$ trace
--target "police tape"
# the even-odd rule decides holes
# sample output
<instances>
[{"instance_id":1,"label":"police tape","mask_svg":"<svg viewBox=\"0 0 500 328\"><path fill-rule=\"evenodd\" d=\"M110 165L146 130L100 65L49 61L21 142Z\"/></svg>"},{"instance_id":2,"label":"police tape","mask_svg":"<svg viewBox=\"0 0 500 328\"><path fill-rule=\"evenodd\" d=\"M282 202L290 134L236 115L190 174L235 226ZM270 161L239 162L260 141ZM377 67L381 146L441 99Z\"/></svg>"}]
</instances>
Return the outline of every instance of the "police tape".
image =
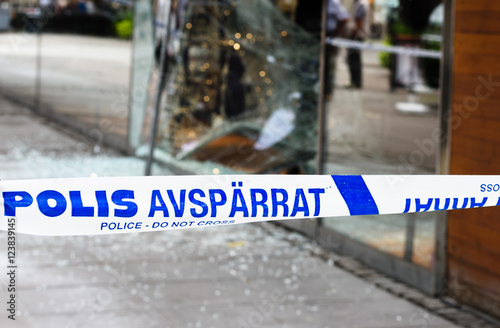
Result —
<instances>
[{"instance_id":1,"label":"police tape","mask_svg":"<svg viewBox=\"0 0 500 328\"><path fill-rule=\"evenodd\" d=\"M443 210L474 208L500 205L500 176L415 176L381 175L216 175L212 176L179 176L80 178L0 181L0 230L8 230L8 222L15 218L17 232L38 235L89 235L166 230L225 225L263 221L342 216L414 213Z\"/></svg>"},{"instance_id":2,"label":"police tape","mask_svg":"<svg viewBox=\"0 0 500 328\"><path fill-rule=\"evenodd\" d=\"M396 46L389 46L385 45L359 41L339 38L328 38L325 43L335 46L345 48L364 50L384 52L415 57L422 57L439 59L443 56L440 51L422 49L414 47Z\"/></svg>"}]
</instances>

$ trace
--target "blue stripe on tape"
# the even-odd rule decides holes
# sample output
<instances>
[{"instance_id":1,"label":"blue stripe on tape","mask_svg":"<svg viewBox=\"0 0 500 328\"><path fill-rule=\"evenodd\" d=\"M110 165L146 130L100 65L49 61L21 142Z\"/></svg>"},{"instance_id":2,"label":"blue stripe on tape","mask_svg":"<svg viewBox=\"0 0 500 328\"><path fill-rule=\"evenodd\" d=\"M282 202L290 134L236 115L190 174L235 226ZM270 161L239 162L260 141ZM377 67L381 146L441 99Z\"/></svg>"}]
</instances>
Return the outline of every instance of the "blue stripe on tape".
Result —
<instances>
[{"instance_id":1,"label":"blue stripe on tape","mask_svg":"<svg viewBox=\"0 0 500 328\"><path fill-rule=\"evenodd\" d=\"M358 175L346 176L341 176L331 175L338 189L345 201L351 215L362 215L379 214L378 208L371 194L362 177Z\"/></svg>"}]
</instances>

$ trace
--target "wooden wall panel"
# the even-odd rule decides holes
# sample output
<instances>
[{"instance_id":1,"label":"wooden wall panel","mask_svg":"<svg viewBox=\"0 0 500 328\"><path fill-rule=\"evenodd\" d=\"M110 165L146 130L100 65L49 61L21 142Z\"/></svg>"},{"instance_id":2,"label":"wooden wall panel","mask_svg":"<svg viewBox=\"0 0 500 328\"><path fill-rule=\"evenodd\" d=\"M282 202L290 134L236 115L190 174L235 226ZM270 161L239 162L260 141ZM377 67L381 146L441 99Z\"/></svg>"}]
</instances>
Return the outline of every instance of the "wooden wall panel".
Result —
<instances>
[{"instance_id":1,"label":"wooden wall panel","mask_svg":"<svg viewBox=\"0 0 500 328\"><path fill-rule=\"evenodd\" d=\"M453 159L462 164L458 165L451 163L451 171L455 174L469 175L471 174L484 175L491 174L491 165L482 162L476 161L466 156L458 156Z\"/></svg>"},{"instance_id":2,"label":"wooden wall panel","mask_svg":"<svg viewBox=\"0 0 500 328\"><path fill-rule=\"evenodd\" d=\"M500 1L484 0L456 0L455 7L453 82L451 134L451 151L450 174L500 174ZM496 208L460 210L449 212L447 250L447 266L448 294L460 301L496 316L500 317L500 209ZM484 80L491 79L496 82L485 85ZM466 100L470 101L467 108Z\"/></svg>"},{"instance_id":3,"label":"wooden wall panel","mask_svg":"<svg viewBox=\"0 0 500 328\"><path fill-rule=\"evenodd\" d=\"M496 291L499 287L497 275L477 268L462 261L458 261L452 257L449 260L450 269L449 272L453 278L448 281L447 290L450 296L460 300L467 300L467 303L488 313L493 314L498 313L500 306L500 298Z\"/></svg>"},{"instance_id":4,"label":"wooden wall panel","mask_svg":"<svg viewBox=\"0 0 500 328\"><path fill-rule=\"evenodd\" d=\"M497 55L498 42L500 44L500 35L492 34L494 35L489 34L467 33L460 32L455 35L455 52L462 54L470 54L474 55L479 52L485 55Z\"/></svg>"},{"instance_id":5,"label":"wooden wall panel","mask_svg":"<svg viewBox=\"0 0 500 328\"><path fill-rule=\"evenodd\" d=\"M461 136L480 139L486 141L490 141L496 143L500 142L500 120L479 118L472 116L468 117L460 116L460 120L451 123L456 125L455 132Z\"/></svg>"},{"instance_id":6,"label":"wooden wall panel","mask_svg":"<svg viewBox=\"0 0 500 328\"><path fill-rule=\"evenodd\" d=\"M454 72L459 73L473 74L482 75L486 74L487 75L497 73L500 71L500 62L498 59L498 55L490 54L481 54L459 53L455 52L454 61L455 63L454 68ZM498 75L497 78L498 81Z\"/></svg>"},{"instance_id":7,"label":"wooden wall panel","mask_svg":"<svg viewBox=\"0 0 500 328\"><path fill-rule=\"evenodd\" d=\"M454 91L453 89L455 95L470 96L477 96L482 102L486 99L491 100L490 98L496 99L500 99L500 79L493 79L493 72L486 74L478 74L477 72L469 73L464 73L454 72L454 79L453 83Z\"/></svg>"},{"instance_id":8,"label":"wooden wall panel","mask_svg":"<svg viewBox=\"0 0 500 328\"><path fill-rule=\"evenodd\" d=\"M490 167L497 160L500 155L500 144L493 142L486 142L482 139L471 138L463 136L456 136L455 144L456 146L453 150L455 156L467 156L480 164L484 164ZM499 168L496 174L500 174L500 166Z\"/></svg>"},{"instance_id":9,"label":"wooden wall panel","mask_svg":"<svg viewBox=\"0 0 500 328\"><path fill-rule=\"evenodd\" d=\"M481 12L457 12L455 18L456 32L462 32L480 34L496 34L500 33L500 27L497 20L496 12L488 11ZM493 2L498 2L498 0L490 0Z\"/></svg>"},{"instance_id":10,"label":"wooden wall panel","mask_svg":"<svg viewBox=\"0 0 500 328\"><path fill-rule=\"evenodd\" d=\"M453 221L449 225L449 237L458 241L465 241L472 245L480 249L482 249L487 253L496 253L500 254L500 243L497 242L500 240L500 231L495 231L493 227L481 224L478 220L474 220L474 215L472 215L471 210L466 210L470 213L465 217L455 216ZM475 209L476 211L480 211L479 209ZM485 264L485 267L490 265Z\"/></svg>"},{"instance_id":11,"label":"wooden wall panel","mask_svg":"<svg viewBox=\"0 0 500 328\"><path fill-rule=\"evenodd\" d=\"M500 254L490 252L486 252L479 246L469 243L468 240L464 240L452 239L448 246L448 250L449 256L456 259L457 263L466 263L470 266L477 268L490 274L496 276L500 275ZM490 265L485 266L486 262Z\"/></svg>"},{"instance_id":12,"label":"wooden wall panel","mask_svg":"<svg viewBox=\"0 0 500 328\"><path fill-rule=\"evenodd\" d=\"M493 0L456 0L455 6L457 12L462 12L462 11L470 13L480 11L500 11L500 2Z\"/></svg>"}]
</instances>

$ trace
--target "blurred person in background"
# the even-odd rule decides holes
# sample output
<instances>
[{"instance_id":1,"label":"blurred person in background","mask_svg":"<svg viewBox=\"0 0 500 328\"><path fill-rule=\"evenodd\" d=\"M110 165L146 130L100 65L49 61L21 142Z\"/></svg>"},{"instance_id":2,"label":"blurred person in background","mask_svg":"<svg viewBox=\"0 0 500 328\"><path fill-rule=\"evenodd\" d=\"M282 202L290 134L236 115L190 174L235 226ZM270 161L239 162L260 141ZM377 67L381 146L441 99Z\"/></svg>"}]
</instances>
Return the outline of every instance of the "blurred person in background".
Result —
<instances>
[{"instance_id":1,"label":"blurred person in background","mask_svg":"<svg viewBox=\"0 0 500 328\"><path fill-rule=\"evenodd\" d=\"M339 0L328 0L327 4L326 23L327 25L326 30L327 38L333 38L341 36L343 34L344 28L349 19L349 14ZM327 43L325 50L325 82L324 87L325 95L327 98L331 96L334 84L335 60L338 52L338 48Z\"/></svg>"},{"instance_id":2,"label":"blurred person in background","mask_svg":"<svg viewBox=\"0 0 500 328\"><path fill-rule=\"evenodd\" d=\"M348 35L349 39L357 41L364 41L366 33L364 29L367 16L367 6L360 0L354 0L350 10L350 15L351 19L348 28ZM350 48L347 51L347 55L346 59L350 75L350 82L348 86L354 88L362 88L362 70L361 53L360 49Z\"/></svg>"}]
</instances>

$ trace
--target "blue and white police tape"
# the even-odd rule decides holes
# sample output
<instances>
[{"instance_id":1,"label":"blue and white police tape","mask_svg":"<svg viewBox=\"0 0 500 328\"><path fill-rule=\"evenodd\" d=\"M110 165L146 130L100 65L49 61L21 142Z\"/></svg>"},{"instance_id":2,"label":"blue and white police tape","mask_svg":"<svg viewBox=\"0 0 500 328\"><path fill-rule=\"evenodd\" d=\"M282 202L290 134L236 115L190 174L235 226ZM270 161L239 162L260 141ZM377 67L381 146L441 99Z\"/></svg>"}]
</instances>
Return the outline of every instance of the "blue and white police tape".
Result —
<instances>
[{"instance_id":1,"label":"blue and white police tape","mask_svg":"<svg viewBox=\"0 0 500 328\"><path fill-rule=\"evenodd\" d=\"M422 57L439 59L443 56L440 51L422 49L414 47L402 46L389 46L381 44L372 43L339 38L328 38L326 41L327 44L343 48L364 50L384 52L415 57Z\"/></svg>"},{"instance_id":2,"label":"blue and white police tape","mask_svg":"<svg viewBox=\"0 0 500 328\"><path fill-rule=\"evenodd\" d=\"M330 175L216 175L208 176L115 177L111 178L84 178L0 181L0 229L7 230L9 218L16 217L16 232L39 235L86 235L152 231L226 225L262 221L342 216L407 213L495 206L500 205L500 176L440 176L354 175L350 176Z\"/></svg>"}]
</instances>

